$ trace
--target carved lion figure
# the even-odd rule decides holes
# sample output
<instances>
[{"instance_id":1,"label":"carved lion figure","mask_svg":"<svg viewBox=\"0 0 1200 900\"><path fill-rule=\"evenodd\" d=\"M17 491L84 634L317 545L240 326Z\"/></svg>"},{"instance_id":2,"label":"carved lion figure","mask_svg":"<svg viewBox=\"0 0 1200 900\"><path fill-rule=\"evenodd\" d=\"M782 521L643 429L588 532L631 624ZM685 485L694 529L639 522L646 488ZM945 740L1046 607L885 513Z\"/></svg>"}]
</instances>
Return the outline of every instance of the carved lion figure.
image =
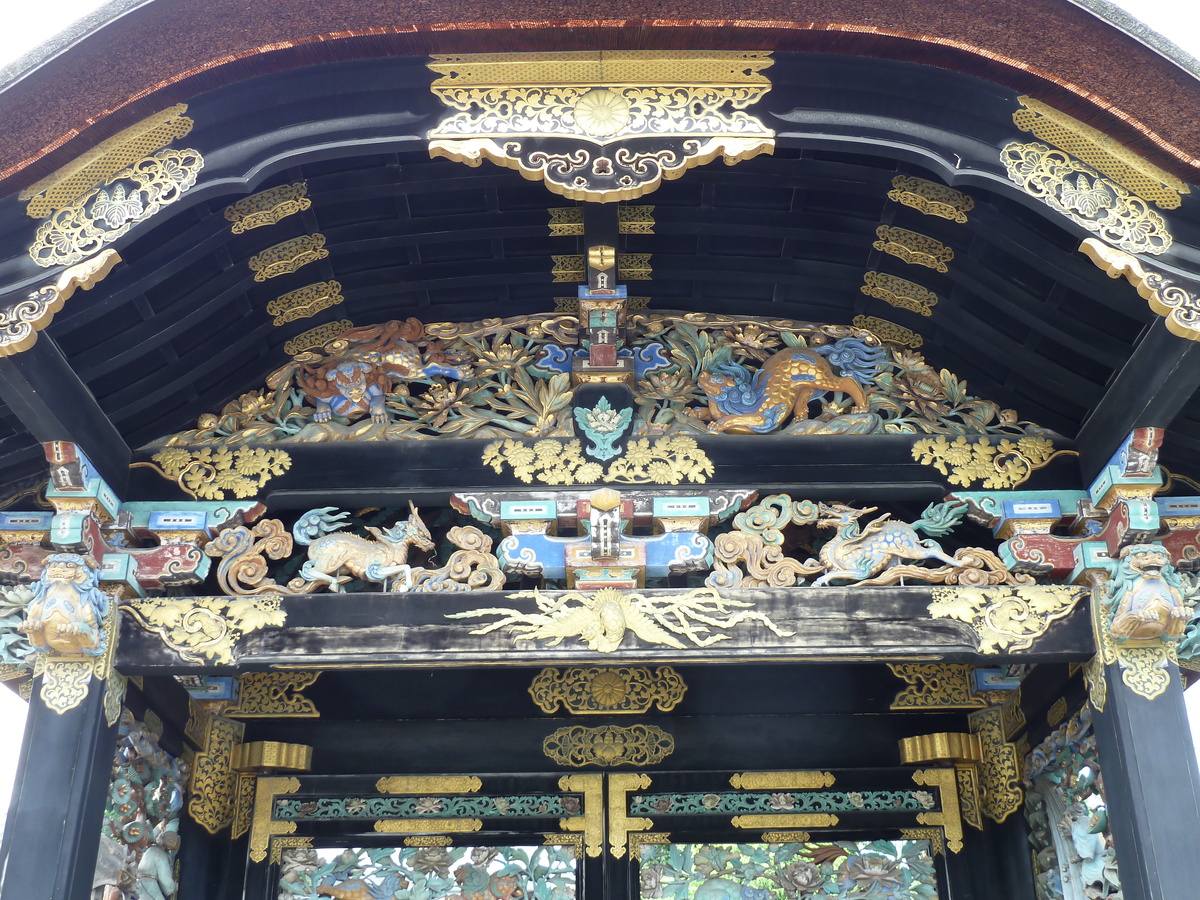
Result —
<instances>
[{"instance_id":1,"label":"carved lion figure","mask_svg":"<svg viewBox=\"0 0 1200 900\"><path fill-rule=\"evenodd\" d=\"M109 610L109 597L98 587L99 575L84 558L76 554L61 553L47 556L42 574L34 589L34 597L27 608L25 622L17 629L28 635L31 644L40 651L52 650L64 655L79 656L98 656L104 653L106 645L104 622Z\"/></svg>"},{"instance_id":2,"label":"carved lion figure","mask_svg":"<svg viewBox=\"0 0 1200 900\"><path fill-rule=\"evenodd\" d=\"M1186 600L1181 579L1171 564L1167 551L1158 545L1136 544L1126 547L1121 551L1115 576L1107 583L1105 601L1109 609L1109 629L1113 638L1120 640L1149 640L1160 638L1175 640L1181 638L1193 612Z\"/></svg>"}]
</instances>

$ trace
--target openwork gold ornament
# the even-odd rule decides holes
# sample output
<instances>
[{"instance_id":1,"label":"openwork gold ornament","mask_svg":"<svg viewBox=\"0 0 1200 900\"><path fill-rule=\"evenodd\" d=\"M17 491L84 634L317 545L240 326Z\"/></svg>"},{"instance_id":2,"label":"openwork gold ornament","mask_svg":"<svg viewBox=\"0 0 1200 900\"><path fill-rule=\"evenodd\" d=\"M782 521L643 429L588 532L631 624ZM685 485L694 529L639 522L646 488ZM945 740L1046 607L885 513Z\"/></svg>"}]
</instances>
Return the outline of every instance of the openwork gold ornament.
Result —
<instances>
[{"instance_id":1,"label":"openwork gold ornament","mask_svg":"<svg viewBox=\"0 0 1200 900\"><path fill-rule=\"evenodd\" d=\"M559 485L601 483L656 484L705 483L714 472L713 464L692 438L682 434L649 439L630 440L623 454L606 467L583 457L580 440L543 439L533 444L513 439L491 442L484 449L481 461L499 474L506 466L511 467L516 478L526 483L538 482Z\"/></svg>"},{"instance_id":2,"label":"openwork gold ornament","mask_svg":"<svg viewBox=\"0 0 1200 900\"><path fill-rule=\"evenodd\" d=\"M476 776L389 776L378 779L375 786L379 793L399 794L471 793L477 793L482 787L482 781Z\"/></svg>"},{"instance_id":3,"label":"openwork gold ornament","mask_svg":"<svg viewBox=\"0 0 1200 900\"><path fill-rule=\"evenodd\" d=\"M869 331L882 342L915 349L923 346L923 337L909 329L887 320L872 316L858 315L852 321L853 327Z\"/></svg>"},{"instance_id":4,"label":"openwork gold ornament","mask_svg":"<svg viewBox=\"0 0 1200 900\"><path fill-rule=\"evenodd\" d=\"M351 320L343 319L313 328L301 333L284 344L283 350L286 355L294 356L306 350L322 348L328 343L338 337L345 331L354 327Z\"/></svg>"},{"instance_id":5,"label":"openwork gold ornament","mask_svg":"<svg viewBox=\"0 0 1200 900\"><path fill-rule=\"evenodd\" d=\"M543 754L558 765L577 767L596 765L608 767L620 765L652 765L660 762L675 750L674 738L655 725L638 725L628 726L603 726L592 728L577 725L560 728L543 740Z\"/></svg>"},{"instance_id":6,"label":"openwork gold ornament","mask_svg":"<svg viewBox=\"0 0 1200 900\"><path fill-rule=\"evenodd\" d=\"M136 225L175 202L194 185L204 162L199 152L191 149L164 149L139 161L115 175L101 187L91 190L55 212L39 226L29 253L34 262L43 267L70 265L98 252L103 246L120 238Z\"/></svg>"},{"instance_id":7,"label":"openwork gold ornament","mask_svg":"<svg viewBox=\"0 0 1200 900\"><path fill-rule=\"evenodd\" d=\"M552 265L551 273L555 282L581 283L587 281L587 265L584 255L580 254L551 255ZM623 253L618 256L618 279L623 282L652 280L651 253Z\"/></svg>"},{"instance_id":8,"label":"openwork gold ornament","mask_svg":"<svg viewBox=\"0 0 1200 900\"><path fill-rule=\"evenodd\" d=\"M418 819L406 819L376 820L373 825L375 833L392 834L406 834L431 831L458 833L468 833L480 831L482 827L482 820L465 818L451 819L422 818Z\"/></svg>"},{"instance_id":9,"label":"openwork gold ornament","mask_svg":"<svg viewBox=\"0 0 1200 900\"><path fill-rule=\"evenodd\" d=\"M583 858L584 854L584 837L582 833L570 834L547 833L543 835L543 846L560 846L573 848L574 852L574 858L578 860Z\"/></svg>"},{"instance_id":10,"label":"openwork gold ornament","mask_svg":"<svg viewBox=\"0 0 1200 900\"><path fill-rule=\"evenodd\" d=\"M275 277L294 273L304 266L329 256L329 251L324 248L326 240L324 235L317 233L299 237L274 245L251 257L247 263L254 276L255 282L262 282Z\"/></svg>"},{"instance_id":11,"label":"openwork gold ornament","mask_svg":"<svg viewBox=\"0 0 1200 900\"><path fill-rule=\"evenodd\" d=\"M300 781L293 777L272 777L260 777L257 782L249 841L249 856L253 862L262 863L267 859L268 849L272 849L272 856L275 857L275 847L281 835L292 835L296 829L296 822L292 820L277 821L273 817L276 796L295 793L300 789ZM309 844L292 844L289 846L309 846ZM278 843L281 852L283 845Z\"/></svg>"},{"instance_id":12,"label":"openwork gold ornament","mask_svg":"<svg viewBox=\"0 0 1200 900\"><path fill-rule=\"evenodd\" d=\"M1147 268L1136 258L1097 239L1088 238L1078 248L1097 266L1113 278L1123 277L1137 289L1139 296L1146 300L1153 311L1166 319L1166 326L1172 334L1190 340L1200 340L1200 294L1176 284L1161 273Z\"/></svg>"},{"instance_id":13,"label":"openwork gold ornament","mask_svg":"<svg viewBox=\"0 0 1200 900\"><path fill-rule=\"evenodd\" d=\"M121 259L116 250L108 249L63 271L52 284L43 286L22 300L0 309L0 356L14 355L32 347L37 339L38 332L47 327L77 289L89 290L102 280Z\"/></svg>"},{"instance_id":14,"label":"openwork gold ornament","mask_svg":"<svg viewBox=\"0 0 1200 900\"><path fill-rule=\"evenodd\" d=\"M576 774L562 776L558 782L559 790L582 793L584 799L582 815L559 820L559 827L565 832L578 833L582 838L587 856L595 858L602 854L605 831L604 786L605 776L600 774ZM646 779L647 786L650 779Z\"/></svg>"},{"instance_id":15,"label":"openwork gold ornament","mask_svg":"<svg viewBox=\"0 0 1200 900\"><path fill-rule=\"evenodd\" d=\"M66 206L91 189L112 180L116 174L190 132L194 124L193 120L183 115L187 110L186 104L178 104L150 116L116 134L45 178L20 192L19 199L29 201L26 212L30 218L38 219Z\"/></svg>"},{"instance_id":16,"label":"openwork gold ornament","mask_svg":"<svg viewBox=\"0 0 1200 900\"><path fill-rule=\"evenodd\" d=\"M413 835L404 838L403 843L405 847L448 847L454 842L452 837L445 835Z\"/></svg>"},{"instance_id":17,"label":"openwork gold ornament","mask_svg":"<svg viewBox=\"0 0 1200 900\"><path fill-rule=\"evenodd\" d=\"M119 614L115 598L110 597L108 613L103 625L105 634L104 651L100 656L66 655L53 650L37 653L33 667L33 677L42 676L42 683L39 696L48 708L60 714L77 707L87 695L92 679L105 683L113 674L113 665L119 633Z\"/></svg>"},{"instance_id":18,"label":"openwork gold ornament","mask_svg":"<svg viewBox=\"0 0 1200 900\"><path fill-rule=\"evenodd\" d=\"M968 221L967 213L973 209L975 204L973 198L946 185L912 176L900 175L893 178L893 189L887 193L888 198L925 214L944 218L961 224Z\"/></svg>"},{"instance_id":19,"label":"openwork gold ornament","mask_svg":"<svg viewBox=\"0 0 1200 900\"><path fill-rule=\"evenodd\" d=\"M981 795L979 769L979 764L960 764L955 766L955 773L959 802L960 812L963 822L979 830L983 829L983 814L981 804ZM1018 759L1024 759L1018 751Z\"/></svg>"},{"instance_id":20,"label":"openwork gold ornament","mask_svg":"<svg viewBox=\"0 0 1200 900\"><path fill-rule=\"evenodd\" d=\"M653 234L656 222L653 216L655 206L629 205L624 205L618 208L618 229L620 234Z\"/></svg>"},{"instance_id":21,"label":"openwork gold ornament","mask_svg":"<svg viewBox=\"0 0 1200 900\"><path fill-rule=\"evenodd\" d=\"M643 845L671 844L670 833L662 832L653 833L631 832L628 836L628 857L632 860L640 860Z\"/></svg>"},{"instance_id":22,"label":"openwork gold ornament","mask_svg":"<svg viewBox=\"0 0 1200 900\"><path fill-rule=\"evenodd\" d=\"M934 466L952 484L968 487L980 480L984 489L1009 489L1024 483L1037 471L1060 455L1078 455L1076 451L1064 450L1056 451L1048 438L1034 436L1022 437L1016 440L1000 439L995 445L992 438L984 437L972 440L960 435L952 441L943 436L916 441L911 448L912 458L922 464Z\"/></svg>"},{"instance_id":23,"label":"openwork gold ornament","mask_svg":"<svg viewBox=\"0 0 1200 900\"><path fill-rule=\"evenodd\" d=\"M811 839L811 833L806 831L767 831L762 833L760 840L765 843L775 843L779 844L788 843L808 843Z\"/></svg>"},{"instance_id":24,"label":"openwork gold ornament","mask_svg":"<svg viewBox=\"0 0 1200 900\"><path fill-rule=\"evenodd\" d=\"M130 613L141 627L155 634L184 661L226 664L235 663L234 647L244 635L268 627L282 627L286 618L278 596L267 595L248 597L150 597L129 599L120 608Z\"/></svg>"},{"instance_id":25,"label":"openwork gold ornament","mask_svg":"<svg viewBox=\"0 0 1200 900\"><path fill-rule=\"evenodd\" d=\"M929 612L933 618L951 618L967 623L979 635L979 651L986 655L1028 649L1036 639L1044 634L1052 623L1069 615L1088 589L1075 586L1034 585L1017 587L945 587L933 589Z\"/></svg>"},{"instance_id":26,"label":"openwork gold ornament","mask_svg":"<svg viewBox=\"0 0 1200 900\"><path fill-rule=\"evenodd\" d=\"M291 457L285 450L241 447L232 450L227 447L208 447L193 451L179 447L168 447L156 453L152 457L163 477L176 482L183 491L195 499L224 500L228 491L235 497L254 497L273 476L282 474L291 467Z\"/></svg>"},{"instance_id":27,"label":"openwork gold ornament","mask_svg":"<svg viewBox=\"0 0 1200 900\"><path fill-rule=\"evenodd\" d=\"M908 310L924 316L932 316L932 307L938 303L938 297L934 292L900 277L874 271L867 271L864 276L864 283L860 290L863 294L885 301L894 307Z\"/></svg>"},{"instance_id":28,"label":"openwork gold ornament","mask_svg":"<svg viewBox=\"0 0 1200 900\"><path fill-rule=\"evenodd\" d=\"M1187 183L1150 162L1105 134L1056 109L1028 96L1019 96L1018 101L1024 108L1013 113L1013 121L1019 128L1052 145L1101 172L1133 193L1165 209L1179 208L1182 194L1191 193Z\"/></svg>"},{"instance_id":29,"label":"openwork gold ornament","mask_svg":"<svg viewBox=\"0 0 1200 900\"><path fill-rule=\"evenodd\" d=\"M566 208L551 208L546 211L550 214L550 219L548 224L550 236L580 236L584 234L584 219L582 207L568 207Z\"/></svg>"},{"instance_id":30,"label":"openwork gold ornament","mask_svg":"<svg viewBox=\"0 0 1200 900\"><path fill-rule=\"evenodd\" d=\"M1171 663L1176 663L1176 645L1174 641L1160 639L1115 641L1111 634L1106 614L1107 606L1101 596L1092 596L1093 631L1099 652L1085 670L1085 678L1088 683L1091 702L1098 711L1103 711L1107 690L1104 665L1119 664L1122 681L1131 691L1147 699L1153 699L1165 693L1171 682Z\"/></svg>"},{"instance_id":31,"label":"openwork gold ornament","mask_svg":"<svg viewBox=\"0 0 1200 900\"><path fill-rule=\"evenodd\" d=\"M578 314L578 297L555 297L555 313L561 313ZM649 307L650 297L642 296L629 296L627 300L626 309L630 312L644 310Z\"/></svg>"},{"instance_id":32,"label":"openwork gold ornament","mask_svg":"<svg viewBox=\"0 0 1200 900\"><path fill-rule=\"evenodd\" d=\"M651 263L652 253L621 253L618 258L618 278L622 281L643 281L652 279L652 268Z\"/></svg>"},{"instance_id":33,"label":"openwork gold ornament","mask_svg":"<svg viewBox=\"0 0 1200 900\"><path fill-rule=\"evenodd\" d=\"M313 838L309 836L284 835L275 837L271 840L268 861L271 865L279 865L282 861L282 853L289 849L311 849L313 845Z\"/></svg>"},{"instance_id":34,"label":"openwork gold ornament","mask_svg":"<svg viewBox=\"0 0 1200 900\"><path fill-rule=\"evenodd\" d=\"M336 281L315 283L280 296L267 303L266 312L275 317L273 323L277 327L299 319L311 317L326 309L344 302L340 283Z\"/></svg>"},{"instance_id":35,"label":"openwork gold ornament","mask_svg":"<svg viewBox=\"0 0 1200 900\"><path fill-rule=\"evenodd\" d=\"M570 254L568 255L551 255L552 267L551 273L555 282L585 282L587 277L584 258L583 254Z\"/></svg>"},{"instance_id":36,"label":"openwork gold ornament","mask_svg":"<svg viewBox=\"0 0 1200 900\"><path fill-rule=\"evenodd\" d=\"M205 713L200 720L202 731L200 743L201 750L195 754L191 768L188 789L188 811L194 820L212 835L232 823L237 775L233 767L233 755L235 747L242 739L245 727L242 723Z\"/></svg>"},{"instance_id":37,"label":"openwork gold ornament","mask_svg":"<svg viewBox=\"0 0 1200 900\"><path fill-rule=\"evenodd\" d=\"M755 772L736 773L729 778L730 785L738 790L781 791L810 790L830 787L836 783L835 775L826 771L813 770L809 771Z\"/></svg>"},{"instance_id":38,"label":"openwork gold ornament","mask_svg":"<svg viewBox=\"0 0 1200 900\"><path fill-rule=\"evenodd\" d=\"M912 777L916 784L938 788L939 794L939 804L942 812L922 812L917 814L917 820L920 824L930 826L940 826L944 836L946 845L953 853L961 852L963 834L955 768L935 768L915 771Z\"/></svg>"},{"instance_id":39,"label":"openwork gold ornament","mask_svg":"<svg viewBox=\"0 0 1200 900\"><path fill-rule=\"evenodd\" d=\"M772 64L769 53L721 51L667 54L661 51L590 51L547 55L497 53L434 57L429 67L441 76L430 88L451 111L429 134L429 154L476 166L484 159L514 169L530 180L542 180L550 190L576 200L604 202L635 198L656 189L664 179L678 178L688 169L723 157L728 165L774 149L774 132L744 110L771 89L769 80L759 72Z\"/></svg>"},{"instance_id":40,"label":"openwork gold ornament","mask_svg":"<svg viewBox=\"0 0 1200 900\"><path fill-rule=\"evenodd\" d=\"M1039 143L1024 144L1013 142L1002 148L1001 158L1010 179L1027 193L1105 241L1131 253L1163 254L1172 246L1173 239L1162 216L1150 208L1146 201L1068 154Z\"/></svg>"},{"instance_id":41,"label":"openwork gold ornament","mask_svg":"<svg viewBox=\"0 0 1200 900\"><path fill-rule=\"evenodd\" d=\"M275 224L289 216L310 208L312 201L307 196L307 185L303 181L273 188L245 197L225 209L224 217L232 223L230 230L234 235L257 228Z\"/></svg>"},{"instance_id":42,"label":"openwork gold ornament","mask_svg":"<svg viewBox=\"0 0 1200 900\"><path fill-rule=\"evenodd\" d=\"M233 811L230 824L230 840L236 840L248 833L251 827L257 774L251 771L238 772L234 790Z\"/></svg>"},{"instance_id":43,"label":"openwork gold ornament","mask_svg":"<svg viewBox=\"0 0 1200 900\"><path fill-rule=\"evenodd\" d=\"M964 664L914 663L888 663L888 668L909 685L895 697L890 707L894 710L925 709L977 709L988 705L986 700L975 693L971 666Z\"/></svg>"},{"instance_id":44,"label":"openwork gold ornament","mask_svg":"<svg viewBox=\"0 0 1200 900\"><path fill-rule=\"evenodd\" d=\"M1010 815L1019 809L1024 797L1020 782L1019 757L1015 745L1007 742L1004 726L1004 713L999 707L991 707L968 714L971 731L979 737L983 755L983 760L980 769L981 780L980 803L983 814L1001 824Z\"/></svg>"},{"instance_id":45,"label":"openwork gold ornament","mask_svg":"<svg viewBox=\"0 0 1200 900\"><path fill-rule=\"evenodd\" d=\"M838 816L832 814L814 813L806 814L754 814L733 816L731 820L733 827L741 829L779 828L835 828L839 822Z\"/></svg>"},{"instance_id":46,"label":"openwork gold ornament","mask_svg":"<svg viewBox=\"0 0 1200 900\"><path fill-rule=\"evenodd\" d=\"M907 263L924 266L942 273L948 272L948 263L954 259L954 251L935 239L909 230L881 224L876 230L878 240L873 243L874 248L896 257Z\"/></svg>"},{"instance_id":47,"label":"openwork gold ornament","mask_svg":"<svg viewBox=\"0 0 1200 900\"><path fill-rule=\"evenodd\" d=\"M320 672L294 672L283 671L248 673L238 676L238 702L223 712L227 716L237 718L275 718L280 717L317 718L320 714L312 701L304 697L300 692L317 680Z\"/></svg>"},{"instance_id":48,"label":"openwork gold ornament","mask_svg":"<svg viewBox=\"0 0 1200 900\"><path fill-rule=\"evenodd\" d=\"M669 712L681 701L687 689L682 679L671 666L653 668L643 667L582 667L563 669L545 668L536 677L528 690L536 705L545 713L554 713L562 706L573 714L639 714L647 712L652 705L664 712Z\"/></svg>"},{"instance_id":49,"label":"openwork gold ornament","mask_svg":"<svg viewBox=\"0 0 1200 900\"><path fill-rule=\"evenodd\" d=\"M608 654L618 649L629 630L643 643L684 649L684 639L696 647L706 647L729 639L731 635L711 632L729 630L746 622L758 622L780 637L794 637L794 632L782 630L767 615L753 611L753 602L727 599L711 588L700 588L681 594L651 596L605 588L589 594L578 591L565 591L552 598L536 590L506 595L509 600L533 599L540 613L527 613L511 608L489 608L445 615L451 619L499 616L498 620L470 632L481 636L505 627L513 636L513 642L542 640L555 647L570 637L586 641L589 650Z\"/></svg>"},{"instance_id":50,"label":"openwork gold ornament","mask_svg":"<svg viewBox=\"0 0 1200 900\"><path fill-rule=\"evenodd\" d=\"M932 856L944 855L945 850L942 830L937 828L900 828L901 837L906 840L925 840L930 842Z\"/></svg>"}]
</instances>

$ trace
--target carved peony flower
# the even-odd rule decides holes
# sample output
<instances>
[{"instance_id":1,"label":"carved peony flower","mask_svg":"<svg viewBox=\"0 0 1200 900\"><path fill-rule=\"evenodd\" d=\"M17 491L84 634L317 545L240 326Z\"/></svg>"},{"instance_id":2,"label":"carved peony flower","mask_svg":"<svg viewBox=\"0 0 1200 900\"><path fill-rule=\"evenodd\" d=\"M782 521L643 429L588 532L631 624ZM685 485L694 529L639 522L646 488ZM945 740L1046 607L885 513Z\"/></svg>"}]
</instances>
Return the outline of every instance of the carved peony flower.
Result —
<instances>
[{"instance_id":1,"label":"carved peony flower","mask_svg":"<svg viewBox=\"0 0 1200 900\"><path fill-rule=\"evenodd\" d=\"M846 795L849 803L856 808L861 809L865 807L865 799L862 793L858 792L850 792Z\"/></svg>"},{"instance_id":2,"label":"carved peony flower","mask_svg":"<svg viewBox=\"0 0 1200 900\"><path fill-rule=\"evenodd\" d=\"M435 814L441 812L444 805L442 799L434 797L425 797L416 799L416 812L419 814Z\"/></svg>"},{"instance_id":3,"label":"carved peony flower","mask_svg":"<svg viewBox=\"0 0 1200 900\"><path fill-rule=\"evenodd\" d=\"M622 417L620 411L609 408L602 409L598 407L587 411L585 417L588 428L595 433L605 434L617 431L622 427Z\"/></svg>"},{"instance_id":4,"label":"carved peony flower","mask_svg":"<svg viewBox=\"0 0 1200 900\"><path fill-rule=\"evenodd\" d=\"M786 897L794 898L800 895L813 893L820 888L824 880L818 866L806 861L796 861L780 870L774 879L783 890Z\"/></svg>"},{"instance_id":5,"label":"carved peony flower","mask_svg":"<svg viewBox=\"0 0 1200 900\"><path fill-rule=\"evenodd\" d=\"M574 110L575 120L578 126L587 133L599 137L606 137L618 132L630 122L630 103L614 91L603 88L596 88L585 93L576 101Z\"/></svg>"},{"instance_id":6,"label":"carved peony flower","mask_svg":"<svg viewBox=\"0 0 1200 900\"><path fill-rule=\"evenodd\" d=\"M652 900L663 897L662 878L665 868L661 865L652 865L640 868L640 877L641 897Z\"/></svg>"},{"instance_id":7,"label":"carved peony flower","mask_svg":"<svg viewBox=\"0 0 1200 900\"><path fill-rule=\"evenodd\" d=\"M877 891L881 895L886 895L894 887L902 885L903 879L898 870L897 861L875 856L855 855L846 859L846 880L853 883L855 888L864 892Z\"/></svg>"},{"instance_id":8,"label":"carved peony flower","mask_svg":"<svg viewBox=\"0 0 1200 900\"><path fill-rule=\"evenodd\" d=\"M936 801L932 794L926 791L916 791L912 793L915 800L925 809L932 809Z\"/></svg>"},{"instance_id":9,"label":"carved peony flower","mask_svg":"<svg viewBox=\"0 0 1200 900\"><path fill-rule=\"evenodd\" d=\"M449 871L453 860L445 848L438 847L436 848L422 848L414 855L411 861L412 868L426 875L436 874L440 877L445 878L449 877Z\"/></svg>"},{"instance_id":10,"label":"carved peony flower","mask_svg":"<svg viewBox=\"0 0 1200 900\"><path fill-rule=\"evenodd\" d=\"M707 809L711 810L717 808L721 801L719 795L711 793L707 793L701 799L701 804Z\"/></svg>"},{"instance_id":11,"label":"carved peony flower","mask_svg":"<svg viewBox=\"0 0 1200 900\"><path fill-rule=\"evenodd\" d=\"M659 374L650 374L642 383L641 396L645 398L669 402L690 402L696 389L696 385L688 373L680 371L675 373Z\"/></svg>"},{"instance_id":12,"label":"carved peony flower","mask_svg":"<svg viewBox=\"0 0 1200 900\"><path fill-rule=\"evenodd\" d=\"M790 810L795 808L795 799L793 794L789 793L773 793L769 795L768 801L770 806L774 810Z\"/></svg>"},{"instance_id":13,"label":"carved peony flower","mask_svg":"<svg viewBox=\"0 0 1200 900\"><path fill-rule=\"evenodd\" d=\"M734 356L741 358L753 358L761 361L765 360L777 349L782 345L778 336L767 331L757 324L748 324L744 326L729 327L725 329L725 334L731 346Z\"/></svg>"}]
</instances>

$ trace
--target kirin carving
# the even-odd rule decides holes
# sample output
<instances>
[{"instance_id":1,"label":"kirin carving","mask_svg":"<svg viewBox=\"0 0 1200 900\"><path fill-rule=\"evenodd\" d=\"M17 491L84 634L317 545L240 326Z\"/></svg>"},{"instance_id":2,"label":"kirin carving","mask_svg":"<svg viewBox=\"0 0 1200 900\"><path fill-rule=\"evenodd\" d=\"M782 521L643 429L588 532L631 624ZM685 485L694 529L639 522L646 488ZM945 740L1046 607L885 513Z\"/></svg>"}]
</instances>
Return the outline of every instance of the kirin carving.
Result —
<instances>
[{"instance_id":1,"label":"kirin carving","mask_svg":"<svg viewBox=\"0 0 1200 900\"><path fill-rule=\"evenodd\" d=\"M869 405L860 378L869 377L882 353L878 348L869 349L857 339L844 339L835 344L819 348L789 347L771 356L757 372L752 372L725 354L716 354L707 361L697 383L709 399L708 408L692 412L693 417L708 422L709 432L766 433L777 430L790 417L808 419L808 404L816 391L839 391L849 394L854 403L853 413L867 413ZM826 356L843 356L842 375L835 374Z\"/></svg>"},{"instance_id":2,"label":"kirin carving","mask_svg":"<svg viewBox=\"0 0 1200 900\"><path fill-rule=\"evenodd\" d=\"M26 634L35 649L56 652L65 656L100 657L106 650L105 620L109 610L109 598L98 586L98 573L83 557L76 554L62 553L49 556L39 580L34 588L34 597L27 607L25 621L17 629Z\"/></svg>"},{"instance_id":3,"label":"kirin carving","mask_svg":"<svg viewBox=\"0 0 1200 900\"><path fill-rule=\"evenodd\" d=\"M310 352L299 354L290 364L269 376L268 386L275 387L294 371L297 386L316 405L315 422L327 422L335 415L352 419L368 412L374 424L388 423L385 399L397 382L407 382L439 375L455 380L472 378L472 369L443 351L427 350L425 356L412 342L423 336L423 325L414 318L404 322L391 321L379 326L352 329L343 333L340 340L328 346L326 355Z\"/></svg>"},{"instance_id":4,"label":"kirin carving","mask_svg":"<svg viewBox=\"0 0 1200 900\"><path fill-rule=\"evenodd\" d=\"M1181 638L1193 614L1192 608L1188 604L1182 579L1171 564L1169 555L1163 547L1150 544L1133 544L1122 549L1114 576L1105 586L1104 601L1108 610L1109 631L1114 639L1140 641L1161 638L1173 641Z\"/></svg>"},{"instance_id":5,"label":"kirin carving","mask_svg":"<svg viewBox=\"0 0 1200 900\"><path fill-rule=\"evenodd\" d=\"M404 577L407 591L413 589L412 568L407 561L411 546L424 551L433 549L434 543L416 508L410 502L411 515L408 520L399 521L389 529L367 526L367 530L376 537L374 541L354 535L332 533L346 525L341 521L348 513L332 515L333 507L313 510L301 517L293 527L292 533L296 543L308 546L308 559L301 568L300 577L291 581L288 586L295 591L313 590L321 584L327 584L334 593L352 576L368 582L384 583L400 574Z\"/></svg>"}]
</instances>

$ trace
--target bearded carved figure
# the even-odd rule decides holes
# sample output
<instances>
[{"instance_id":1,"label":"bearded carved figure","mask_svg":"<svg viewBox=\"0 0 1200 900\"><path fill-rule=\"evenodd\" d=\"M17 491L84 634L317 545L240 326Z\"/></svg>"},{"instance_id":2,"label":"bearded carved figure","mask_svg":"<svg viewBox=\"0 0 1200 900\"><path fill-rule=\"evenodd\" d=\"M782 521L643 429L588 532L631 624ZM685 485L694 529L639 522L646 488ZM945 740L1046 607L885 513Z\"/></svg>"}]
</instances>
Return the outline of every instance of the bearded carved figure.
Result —
<instances>
[{"instance_id":1,"label":"bearded carved figure","mask_svg":"<svg viewBox=\"0 0 1200 900\"><path fill-rule=\"evenodd\" d=\"M109 608L109 597L98 587L99 573L83 557L76 554L62 553L50 555L46 560L42 574L34 589L34 597L27 608L25 621L17 628L29 637L30 642L37 650L54 652L66 656L101 656L106 648L105 622Z\"/></svg>"},{"instance_id":2,"label":"bearded carved figure","mask_svg":"<svg viewBox=\"0 0 1200 900\"><path fill-rule=\"evenodd\" d=\"M1136 544L1126 547L1121 551L1116 573L1106 586L1105 602L1109 611L1109 629L1113 639L1142 641L1161 638L1174 641L1182 637L1192 614L1180 576L1175 570L1165 549L1152 544Z\"/></svg>"}]
</instances>

